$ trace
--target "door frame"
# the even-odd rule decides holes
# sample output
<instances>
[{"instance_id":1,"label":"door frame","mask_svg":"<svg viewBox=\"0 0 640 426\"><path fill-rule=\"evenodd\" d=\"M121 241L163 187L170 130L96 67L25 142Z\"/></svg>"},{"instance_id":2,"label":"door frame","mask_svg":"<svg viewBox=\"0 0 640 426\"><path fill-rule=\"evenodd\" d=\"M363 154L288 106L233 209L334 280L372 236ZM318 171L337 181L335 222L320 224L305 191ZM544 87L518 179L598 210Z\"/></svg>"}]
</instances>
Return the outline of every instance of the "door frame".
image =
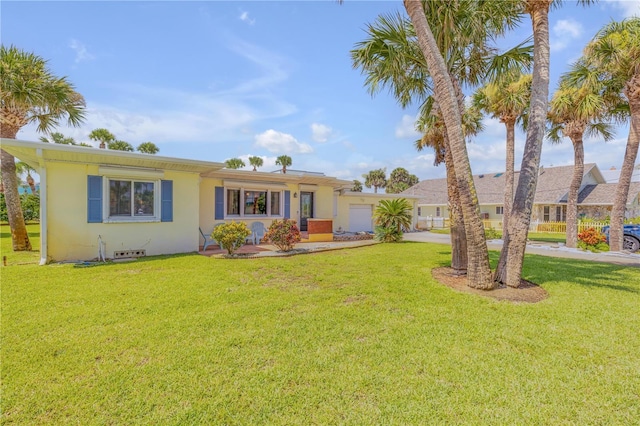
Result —
<instances>
[{"instance_id":1,"label":"door frame","mask_svg":"<svg viewBox=\"0 0 640 426\"><path fill-rule=\"evenodd\" d=\"M300 191L299 205L300 217L300 231L307 231L308 227L307 219L315 217L315 193L311 191ZM311 202L310 211L310 216L304 218L304 223L303 220L302 214L303 210L302 205L304 197L306 194L310 195Z\"/></svg>"}]
</instances>

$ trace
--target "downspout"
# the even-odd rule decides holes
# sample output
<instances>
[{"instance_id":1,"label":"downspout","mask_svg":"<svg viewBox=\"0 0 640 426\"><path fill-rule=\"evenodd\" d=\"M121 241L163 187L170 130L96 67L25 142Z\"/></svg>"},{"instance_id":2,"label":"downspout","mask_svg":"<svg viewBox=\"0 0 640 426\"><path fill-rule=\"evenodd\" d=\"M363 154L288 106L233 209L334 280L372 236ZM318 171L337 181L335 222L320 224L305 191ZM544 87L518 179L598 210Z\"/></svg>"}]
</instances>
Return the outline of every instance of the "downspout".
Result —
<instances>
[{"instance_id":1,"label":"downspout","mask_svg":"<svg viewBox=\"0 0 640 426\"><path fill-rule=\"evenodd\" d=\"M42 149L37 149L36 154L39 160L40 189L40 250L41 254L40 265L47 265L47 250L48 244L47 221L48 214L47 213L47 178Z\"/></svg>"}]
</instances>

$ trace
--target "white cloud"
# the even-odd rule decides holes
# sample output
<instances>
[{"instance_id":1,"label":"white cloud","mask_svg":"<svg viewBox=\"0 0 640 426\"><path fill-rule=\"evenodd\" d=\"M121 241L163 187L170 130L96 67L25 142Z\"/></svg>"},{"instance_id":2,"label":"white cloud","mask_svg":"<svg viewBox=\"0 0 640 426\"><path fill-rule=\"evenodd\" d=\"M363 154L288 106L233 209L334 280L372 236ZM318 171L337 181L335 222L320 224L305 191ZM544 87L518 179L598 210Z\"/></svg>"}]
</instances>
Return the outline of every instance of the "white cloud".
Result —
<instances>
[{"instance_id":1,"label":"white cloud","mask_svg":"<svg viewBox=\"0 0 640 426\"><path fill-rule=\"evenodd\" d=\"M396 126L395 133L396 138L402 139L407 138L412 138L416 139L420 137L420 133L415 130L415 124L416 118L409 115L403 115L401 122Z\"/></svg>"},{"instance_id":2,"label":"white cloud","mask_svg":"<svg viewBox=\"0 0 640 426\"><path fill-rule=\"evenodd\" d=\"M69 46L71 49L75 51L76 55L75 59L75 63L79 63L81 62L95 59L94 55L89 53L85 45L79 41L75 39L71 39Z\"/></svg>"},{"instance_id":3,"label":"white cloud","mask_svg":"<svg viewBox=\"0 0 640 426\"><path fill-rule=\"evenodd\" d=\"M311 125L312 135L312 139L317 142L322 143L326 142L332 134L332 129L325 125L317 123L312 123Z\"/></svg>"},{"instance_id":4,"label":"white cloud","mask_svg":"<svg viewBox=\"0 0 640 426\"><path fill-rule=\"evenodd\" d=\"M274 153L283 154L298 153L303 154L312 153L313 149L310 145L299 142L296 138L289 134L283 133L270 129L255 136L255 146L257 147L264 148Z\"/></svg>"},{"instance_id":5,"label":"white cloud","mask_svg":"<svg viewBox=\"0 0 640 426\"><path fill-rule=\"evenodd\" d=\"M254 20L256 19L252 19L249 17L249 13L246 11L242 11L239 17L240 20L250 25L254 25L256 21Z\"/></svg>"},{"instance_id":6,"label":"white cloud","mask_svg":"<svg viewBox=\"0 0 640 426\"><path fill-rule=\"evenodd\" d=\"M605 0L611 4L617 9L622 10L623 15L627 18L634 16L640 17L640 1L636 0Z\"/></svg>"},{"instance_id":7,"label":"white cloud","mask_svg":"<svg viewBox=\"0 0 640 426\"><path fill-rule=\"evenodd\" d=\"M565 20L558 20L553 27L550 46L551 50L555 52L563 50L568 47L572 40L578 39L583 33L583 28L581 23L572 19Z\"/></svg>"}]
</instances>

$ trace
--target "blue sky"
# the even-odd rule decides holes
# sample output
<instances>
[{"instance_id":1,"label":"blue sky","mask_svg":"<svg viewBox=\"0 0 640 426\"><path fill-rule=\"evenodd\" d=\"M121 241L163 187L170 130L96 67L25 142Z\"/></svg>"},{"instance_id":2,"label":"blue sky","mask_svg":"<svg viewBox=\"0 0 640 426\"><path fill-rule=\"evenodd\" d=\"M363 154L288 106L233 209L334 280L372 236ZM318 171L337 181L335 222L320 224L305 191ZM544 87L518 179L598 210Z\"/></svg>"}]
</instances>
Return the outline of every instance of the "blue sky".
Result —
<instances>
[{"instance_id":1,"label":"blue sky","mask_svg":"<svg viewBox=\"0 0 640 426\"><path fill-rule=\"evenodd\" d=\"M382 13L403 12L402 2L362 1L347 0L341 5L334 1L186 2L81 2L1 1L1 43L12 44L47 59L54 74L67 76L87 101L87 121L79 128L58 128L63 134L88 143L88 132L101 126L134 145L150 140L160 147L160 155L215 161L236 157L263 156L267 172L278 168L274 164L276 156L286 154L293 158L293 169L318 171L344 179L358 179L369 170L386 166L387 173L401 165L422 179L444 177L444 166L434 167L431 152L416 152L412 143L420 136L412 130L417 108L401 109L386 92L372 98L363 85L365 77L352 68L349 51L365 37L364 27ZM583 47L606 22L640 14L640 1L603 1L586 9L569 2L551 13L551 91L569 63L579 57ZM504 126L494 120L485 119L485 131L468 146L474 174L504 170ZM602 169L621 166L629 126L620 126L614 142L585 141L585 162L596 162ZM558 145L544 144L542 162L544 166L568 165L574 161L570 140ZM531 31L528 17L519 28L504 41L505 47L524 40ZM17 136L22 139L38 140L34 127L25 127ZM517 156L521 155L525 135L517 135Z\"/></svg>"}]
</instances>

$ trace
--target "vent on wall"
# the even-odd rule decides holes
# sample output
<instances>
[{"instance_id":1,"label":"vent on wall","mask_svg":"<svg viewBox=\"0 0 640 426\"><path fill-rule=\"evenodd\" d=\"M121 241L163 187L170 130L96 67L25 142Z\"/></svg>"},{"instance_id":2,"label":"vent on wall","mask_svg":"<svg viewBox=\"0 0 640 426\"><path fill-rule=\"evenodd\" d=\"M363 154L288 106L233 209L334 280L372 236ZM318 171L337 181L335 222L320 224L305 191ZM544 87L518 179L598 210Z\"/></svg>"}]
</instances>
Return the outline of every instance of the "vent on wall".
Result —
<instances>
[{"instance_id":1,"label":"vent on wall","mask_svg":"<svg viewBox=\"0 0 640 426\"><path fill-rule=\"evenodd\" d=\"M146 256L146 250L142 249L138 249L140 250L131 250L115 251L114 254L114 259L125 258L131 258L142 257Z\"/></svg>"}]
</instances>

